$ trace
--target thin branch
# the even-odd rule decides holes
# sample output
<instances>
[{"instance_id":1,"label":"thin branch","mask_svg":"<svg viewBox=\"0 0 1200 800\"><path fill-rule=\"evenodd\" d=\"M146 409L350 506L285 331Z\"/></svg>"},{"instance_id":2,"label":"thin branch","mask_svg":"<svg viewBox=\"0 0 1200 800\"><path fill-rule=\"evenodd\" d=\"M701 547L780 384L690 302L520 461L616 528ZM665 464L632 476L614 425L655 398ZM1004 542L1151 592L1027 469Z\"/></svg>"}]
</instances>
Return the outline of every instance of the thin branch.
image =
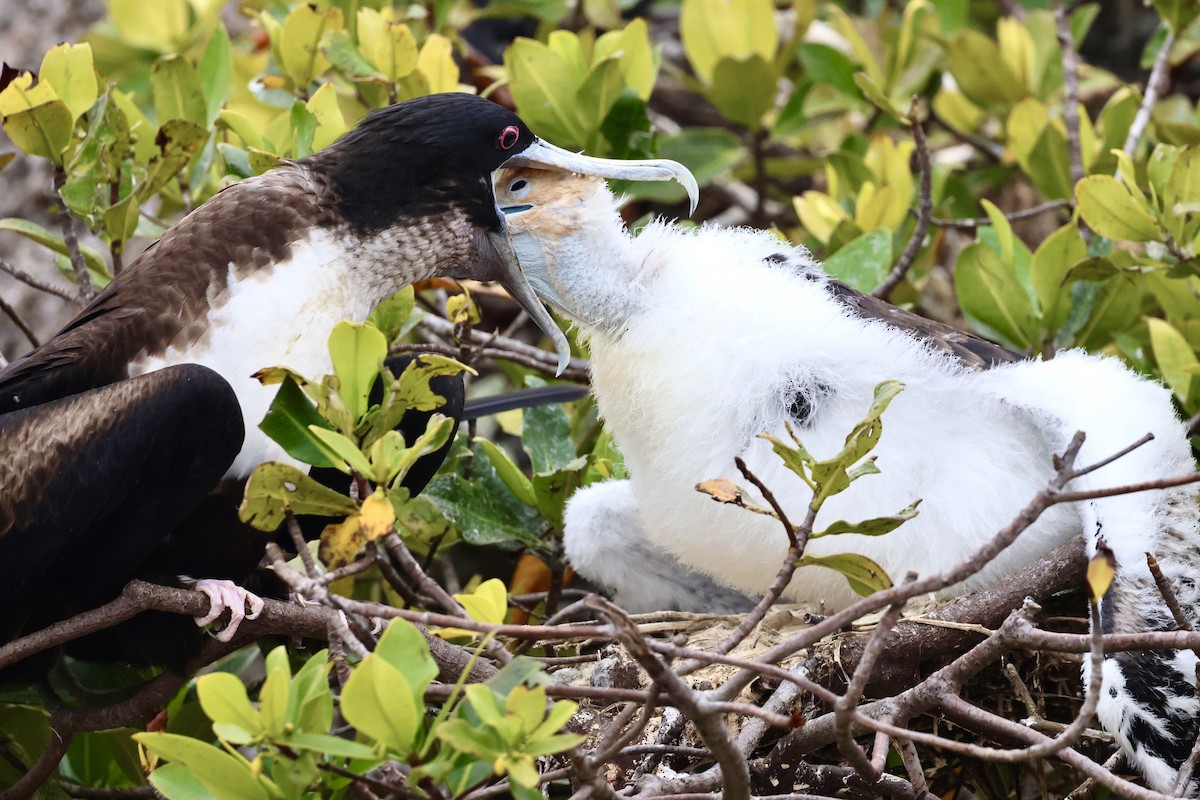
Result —
<instances>
[{"instance_id":1,"label":"thin branch","mask_svg":"<svg viewBox=\"0 0 1200 800\"><path fill-rule=\"evenodd\" d=\"M61 298L74 304L79 304L79 297L69 289L55 284L25 271L0 258L0 271L7 273L18 280L35 289Z\"/></svg>"},{"instance_id":2,"label":"thin branch","mask_svg":"<svg viewBox=\"0 0 1200 800\"><path fill-rule=\"evenodd\" d=\"M23 319L12 305L0 297L0 311L10 318L26 337L33 347L37 347L40 343L38 338L32 329Z\"/></svg>"},{"instance_id":3,"label":"thin branch","mask_svg":"<svg viewBox=\"0 0 1200 800\"><path fill-rule=\"evenodd\" d=\"M1175 41L1175 34L1166 23L1162 23L1166 30L1162 45L1156 57L1149 76L1142 102L1128 133L1123 149L1128 154L1132 156L1149 123L1152 111L1159 98L1169 87L1169 55Z\"/></svg>"},{"instance_id":4,"label":"thin branch","mask_svg":"<svg viewBox=\"0 0 1200 800\"><path fill-rule=\"evenodd\" d=\"M931 181L932 172L930 154L924 131L919 116L919 100L914 96L909 109L910 129L914 140L917 165L920 178L919 201L916 225L902 254L883 281L871 293L874 297L886 300L894 289L902 282L915 261L929 229L933 206Z\"/></svg>"},{"instance_id":5,"label":"thin branch","mask_svg":"<svg viewBox=\"0 0 1200 800\"><path fill-rule=\"evenodd\" d=\"M465 335L471 343L482 345L481 355L496 358L509 358L515 361L520 357L525 357L529 364L542 371L548 370L552 375L557 367L557 355L515 339L495 334L487 334L470 328ZM436 315L430 314L422 318L421 326L438 336L451 338L454 334L454 323ZM583 359L571 358L563 375L585 380L590 369L590 363Z\"/></svg>"},{"instance_id":6,"label":"thin branch","mask_svg":"<svg viewBox=\"0 0 1200 800\"><path fill-rule=\"evenodd\" d=\"M1064 100L1063 119L1066 130L1067 147L1072 185L1076 184L1085 177L1080 134L1079 95L1079 76L1080 60L1067 12L1061 3L1056 3L1054 9L1058 41L1061 53L1064 83Z\"/></svg>"},{"instance_id":7,"label":"thin branch","mask_svg":"<svg viewBox=\"0 0 1200 800\"><path fill-rule=\"evenodd\" d=\"M1005 214L1005 219L1012 221L1020 221L1069 206L1071 201L1063 199L1049 201L1021 210ZM935 227L941 228L972 229L993 225L993 221L987 217L978 218L950 219L931 218L930 223Z\"/></svg>"},{"instance_id":8,"label":"thin branch","mask_svg":"<svg viewBox=\"0 0 1200 800\"><path fill-rule=\"evenodd\" d=\"M746 760L737 749L717 711L706 701L698 697L679 675L667 668L659 658L650 651L647 640L623 611L610 602L594 594L585 600L588 606L608 618L616 634L628 652L646 671L652 682L660 686L682 712L695 726L702 740L712 753L721 770L724 800L747 800L750 796L749 772Z\"/></svg>"},{"instance_id":9,"label":"thin branch","mask_svg":"<svg viewBox=\"0 0 1200 800\"><path fill-rule=\"evenodd\" d=\"M91 280L86 261L81 251L75 227L75 220L62 197L61 193L66 181L66 175L62 166L55 168L54 179L54 203L56 208L58 221L78 285L78 297L85 305L97 295L97 290Z\"/></svg>"}]
</instances>

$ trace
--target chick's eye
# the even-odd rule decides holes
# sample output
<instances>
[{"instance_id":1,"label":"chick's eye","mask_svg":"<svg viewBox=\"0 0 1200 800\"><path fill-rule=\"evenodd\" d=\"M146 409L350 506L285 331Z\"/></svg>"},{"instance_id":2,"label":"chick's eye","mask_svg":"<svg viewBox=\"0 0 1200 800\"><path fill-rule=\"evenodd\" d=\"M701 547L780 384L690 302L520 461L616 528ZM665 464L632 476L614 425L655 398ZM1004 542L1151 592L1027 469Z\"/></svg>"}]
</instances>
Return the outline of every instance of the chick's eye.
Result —
<instances>
[{"instance_id":1,"label":"chick's eye","mask_svg":"<svg viewBox=\"0 0 1200 800\"><path fill-rule=\"evenodd\" d=\"M515 180L509 185L508 190L509 194L514 194L521 192L527 188L528 184L524 178Z\"/></svg>"},{"instance_id":2,"label":"chick's eye","mask_svg":"<svg viewBox=\"0 0 1200 800\"><path fill-rule=\"evenodd\" d=\"M503 150L508 150L513 148L517 143L520 137L520 130L514 125L510 125L503 130L500 134L497 141L497 146Z\"/></svg>"}]
</instances>

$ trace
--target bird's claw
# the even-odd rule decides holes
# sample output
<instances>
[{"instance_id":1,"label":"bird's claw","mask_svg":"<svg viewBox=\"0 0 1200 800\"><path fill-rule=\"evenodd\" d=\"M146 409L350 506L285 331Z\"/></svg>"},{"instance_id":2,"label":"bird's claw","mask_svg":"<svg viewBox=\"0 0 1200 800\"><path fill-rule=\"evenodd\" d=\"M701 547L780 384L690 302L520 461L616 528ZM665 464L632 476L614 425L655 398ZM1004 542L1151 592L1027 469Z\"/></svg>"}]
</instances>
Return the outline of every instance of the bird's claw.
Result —
<instances>
[{"instance_id":1,"label":"bird's claw","mask_svg":"<svg viewBox=\"0 0 1200 800\"><path fill-rule=\"evenodd\" d=\"M198 626L203 627L217 621L228 608L230 614L230 622L215 636L220 642L228 642L233 639L243 619L256 619L264 609L264 601L256 595L228 580L202 579L195 584L194 589L207 595L210 600L210 609L206 615L194 617Z\"/></svg>"}]
</instances>

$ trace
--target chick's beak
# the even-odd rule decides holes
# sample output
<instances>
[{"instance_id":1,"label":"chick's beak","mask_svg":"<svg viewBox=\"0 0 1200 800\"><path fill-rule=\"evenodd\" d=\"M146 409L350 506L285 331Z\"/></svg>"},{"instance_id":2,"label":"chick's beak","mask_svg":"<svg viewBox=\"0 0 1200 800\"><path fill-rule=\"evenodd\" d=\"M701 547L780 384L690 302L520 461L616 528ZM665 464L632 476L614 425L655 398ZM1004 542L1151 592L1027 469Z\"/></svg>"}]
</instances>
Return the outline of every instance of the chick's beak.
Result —
<instances>
[{"instance_id":1,"label":"chick's beak","mask_svg":"<svg viewBox=\"0 0 1200 800\"><path fill-rule=\"evenodd\" d=\"M690 203L690 212L694 212L698 202L698 184L688 169L677 162L664 159L630 160L626 161L590 157L575 153L537 139L527 148L504 163L501 168L523 167L570 172L593 177L638 181L658 181L675 180L687 190ZM503 220L507 213L518 213L527 207L516 206L497 210L502 220L502 230L488 234L501 262L500 282L554 344L558 359L557 374L561 374L569 362L570 354L568 341L540 300L524 271Z\"/></svg>"}]
</instances>

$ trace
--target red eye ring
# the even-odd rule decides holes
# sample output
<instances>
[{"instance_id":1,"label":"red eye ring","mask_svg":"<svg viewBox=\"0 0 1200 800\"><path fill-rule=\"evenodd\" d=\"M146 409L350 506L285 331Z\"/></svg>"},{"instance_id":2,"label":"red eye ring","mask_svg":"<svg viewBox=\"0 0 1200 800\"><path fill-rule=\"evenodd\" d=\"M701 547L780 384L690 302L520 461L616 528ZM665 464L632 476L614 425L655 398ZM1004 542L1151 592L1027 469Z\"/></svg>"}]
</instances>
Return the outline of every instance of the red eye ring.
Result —
<instances>
[{"instance_id":1,"label":"red eye ring","mask_svg":"<svg viewBox=\"0 0 1200 800\"><path fill-rule=\"evenodd\" d=\"M516 145L520 138L520 131L518 127L514 125L510 125L502 131L497 141L498 147L503 150L510 150Z\"/></svg>"}]
</instances>

